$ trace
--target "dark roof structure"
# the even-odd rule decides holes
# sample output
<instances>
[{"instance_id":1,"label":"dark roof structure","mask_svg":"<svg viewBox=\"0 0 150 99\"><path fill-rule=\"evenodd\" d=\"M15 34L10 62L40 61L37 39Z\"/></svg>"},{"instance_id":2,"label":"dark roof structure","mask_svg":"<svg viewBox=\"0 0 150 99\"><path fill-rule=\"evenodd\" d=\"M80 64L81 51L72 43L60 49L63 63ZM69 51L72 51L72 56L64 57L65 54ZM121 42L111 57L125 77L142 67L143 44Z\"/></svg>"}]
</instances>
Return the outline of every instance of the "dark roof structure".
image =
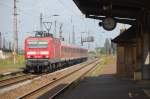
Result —
<instances>
[{"instance_id":1,"label":"dark roof structure","mask_svg":"<svg viewBox=\"0 0 150 99\"><path fill-rule=\"evenodd\" d=\"M123 32L118 36L112 40L112 42L120 44L119 43L133 44L135 44L136 40L136 33L135 28L136 30L135 26L131 26L131 27Z\"/></svg>"},{"instance_id":2,"label":"dark roof structure","mask_svg":"<svg viewBox=\"0 0 150 99\"><path fill-rule=\"evenodd\" d=\"M143 11L149 11L150 9L150 0L73 0L78 7L81 11L82 13L86 15L86 17L96 19L100 19L100 20L104 18L104 16L108 16L106 15L108 14L106 10L109 6L111 9L111 16L115 17L117 21L121 23L134 24L135 20L132 19L138 19L136 18L145 12Z\"/></svg>"}]
</instances>

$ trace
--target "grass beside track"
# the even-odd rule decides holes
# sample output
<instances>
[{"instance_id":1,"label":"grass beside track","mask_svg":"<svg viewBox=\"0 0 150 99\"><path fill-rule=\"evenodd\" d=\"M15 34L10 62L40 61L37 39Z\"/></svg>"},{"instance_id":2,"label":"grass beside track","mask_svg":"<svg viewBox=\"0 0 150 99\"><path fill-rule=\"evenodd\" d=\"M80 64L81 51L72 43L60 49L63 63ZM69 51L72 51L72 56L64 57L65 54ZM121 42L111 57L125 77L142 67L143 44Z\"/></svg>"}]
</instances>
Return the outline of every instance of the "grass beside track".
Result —
<instances>
[{"instance_id":1,"label":"grass beside track","mask_svg":"<svg viewBox=\"0 0 150 99\"><path fill-rule=\"evenodd\" d=\"M12 54L9 58L5 59L0 59L0 72L9 71L16 69L17 69L21 68L25 66L24 63L25 59L24 61L24 55L17 55L17 61L15 65L13 61L13 57Z\"/></svg>"},{"instance_id":2,"label":"grass beside track","mask_svg":"<svg viewBox=\"0 0 150 99\"><path fill-rule=\"evenodd\" d=\"M84 76L87 77L94 77L99 76L105 67L111 64L115 64L116 60L115 56L109 55L110 56L106 55L102 55L100 58L100 64L99 64L95 67L96 68L91 71L86 75Z\"/></svg>"}]
</instances>

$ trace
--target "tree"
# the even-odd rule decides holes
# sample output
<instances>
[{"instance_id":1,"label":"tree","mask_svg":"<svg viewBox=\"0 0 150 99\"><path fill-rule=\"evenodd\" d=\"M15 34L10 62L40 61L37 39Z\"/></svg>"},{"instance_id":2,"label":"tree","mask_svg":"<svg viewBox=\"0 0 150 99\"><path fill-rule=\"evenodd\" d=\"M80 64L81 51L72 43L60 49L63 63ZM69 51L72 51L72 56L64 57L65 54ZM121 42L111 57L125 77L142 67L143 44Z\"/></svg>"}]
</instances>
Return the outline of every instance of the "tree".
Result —
<instances>
[{"instance_id":1,"label":"tree","mask_svg":"<svg viewBox=\"0 0 150 99\"><path fill-rule=\"evenodd\" d=\"M104 46L105 54L110 54L111 52L111 46L110 42L108 38L106 38L105 41Z\"/></svg>"},{"instance_id":2,"label":"tree","mask_svg":"<svg viewBox=\"0 0 150 99\"><path fill-rule=\"evenodd\" d=\"M117 46L116 44L112 42L111 45L111 47L112 51L111 51L114 56L116 54Z\"/></svg>"}]
</instances>

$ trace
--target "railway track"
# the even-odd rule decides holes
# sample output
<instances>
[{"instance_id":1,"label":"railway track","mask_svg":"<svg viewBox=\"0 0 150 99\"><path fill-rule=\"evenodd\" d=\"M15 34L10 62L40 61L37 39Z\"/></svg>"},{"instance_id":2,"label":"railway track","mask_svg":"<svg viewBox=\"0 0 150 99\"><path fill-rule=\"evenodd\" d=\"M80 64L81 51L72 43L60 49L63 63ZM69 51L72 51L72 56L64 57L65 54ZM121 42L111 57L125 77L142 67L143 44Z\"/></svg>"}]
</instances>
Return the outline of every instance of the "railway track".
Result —
<instances>
[{"instance_id":1,"label":"railway track","mask_svg":"<svg viewBox=\"0 0 150 99\"><path fill-rule=\"evenodd\" d=\"M14 72L8 72L2 73L0 74L0 78L10 77L13 76L13 77L17 75L18 74L24 73L22 72L25 70L22 69Z\"/></svg>"},{"instance_id":2,"label":"railway track","mask_svg":"<svg viewBox=\"0 0 150 99\"><path fill-rule=\"evenodd\" d=\"M48 99L52 99L54 98L58 95L69 86L75 81L80 78L80 77L84 75L96 66L96 65L100 62L96 60L93 62L91 62L82 67L78 69L68 73L69 74L63 75L65 76L55 78L53 81L46 84L45 85L38 88L32 91L27 93L22 96L21 96L16 99L31 99L38 98L39 96L41 97L45 99L50 98ZM45 98L44 95L47 92L49 92L49 96L47 98L47 94ZM42 96L43 94L43 97Z\"/></svg>"},{"instance_id":3,"label":"railway track","mask_svg":"<svg viewBox=\"0 0 150 99\"><path fill-rule=\"evenodd\" d=\"M33 79L39 76L37 75L32 75L30 74L26 75L28 74L24 74L19 76L8 78L10 79L1 80L0 83L0 89L8 87L19 83L23 82L27 80Z\"/></svg>"}]
</instances>

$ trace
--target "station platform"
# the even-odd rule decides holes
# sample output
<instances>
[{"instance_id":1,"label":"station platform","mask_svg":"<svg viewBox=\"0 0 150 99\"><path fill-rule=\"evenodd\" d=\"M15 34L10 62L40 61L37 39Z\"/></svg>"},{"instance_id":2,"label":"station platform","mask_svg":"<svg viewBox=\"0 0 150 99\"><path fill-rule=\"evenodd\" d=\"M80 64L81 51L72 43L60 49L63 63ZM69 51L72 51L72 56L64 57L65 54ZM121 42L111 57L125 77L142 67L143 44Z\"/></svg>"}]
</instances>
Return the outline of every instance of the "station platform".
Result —
<instances>
[{"instance_id":1,"label":"station platform","mask_svg":"<svg viewBox=\"0 0 150 99\"><path fill-rule=\"evenodd\" d=\"M80 83L76 86L69 90L69 89L61 95L58 99L150 99L150 97L148 97L148 93L147 95L144 90L149 90L150 88L150 84L148 83L137 83L137 82L130 79L126 78L119 77L115 75L116 69L115 65L111 65L104 67L104 68L99 76L93 77L87 77L80 81Z\"/></svg>"}]
</instances>

